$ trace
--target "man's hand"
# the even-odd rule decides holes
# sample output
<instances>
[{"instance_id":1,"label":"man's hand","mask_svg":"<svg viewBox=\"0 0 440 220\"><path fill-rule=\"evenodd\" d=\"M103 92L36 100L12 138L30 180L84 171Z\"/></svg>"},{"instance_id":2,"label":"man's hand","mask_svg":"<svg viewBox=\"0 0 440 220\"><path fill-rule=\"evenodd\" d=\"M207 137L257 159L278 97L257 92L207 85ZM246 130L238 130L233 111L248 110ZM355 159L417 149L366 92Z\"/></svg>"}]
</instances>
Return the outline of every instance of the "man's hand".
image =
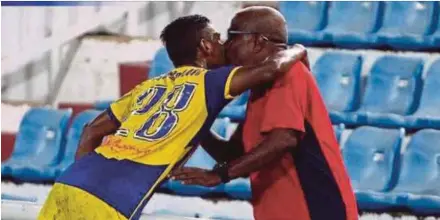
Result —
<instances>
[{"instance_id":1,"label":"man's hand","mask_svg":"<svg viewBox=\"0 0 440 220\"><path fill-rule=\"evenodd\" d=\"M215 186L220 184L221 183L221 179L218 175L213 172L212 171L198 168L187 168L183 167L185 168L181 168L174 170L171 174L171 179L174 180L178 180L182 181L183 184L188 185L199 185L209 187Z\"/></svg>"}]
</instances>

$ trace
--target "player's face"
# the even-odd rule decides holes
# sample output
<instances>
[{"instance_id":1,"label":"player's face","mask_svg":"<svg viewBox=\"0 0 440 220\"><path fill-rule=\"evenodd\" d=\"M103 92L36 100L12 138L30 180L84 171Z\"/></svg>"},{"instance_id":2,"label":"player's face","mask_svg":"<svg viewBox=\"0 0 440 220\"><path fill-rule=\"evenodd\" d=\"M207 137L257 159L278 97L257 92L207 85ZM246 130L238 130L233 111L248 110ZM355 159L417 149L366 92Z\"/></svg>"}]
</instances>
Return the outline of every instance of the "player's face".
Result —
<instances>
[{"instance_id":1,"label":"player's face","mask_svg":"<svg viewBox=\"0 0 440 220\"><path fill-rule=\"evenodd\" d=\"M204 33L204 37L206 44L211 48L207 51L206 60L208 68L216 68L225 65L225 55L223 42L221 39L220 33L215 30L210 24L209 26L205 28Z\"/></svg>"},{"instance_id":2,"label":"player's face","mask_svg":"<svg viewBox=\"0 0 440 220\"><path fill-rule=\"evenodd\" d=\"M254 56L253 51L253 36L245 33L245 31L242 31L239 26L235 24L234 20L233 20L229 29L228 30L228 37L225 43L226 62L236 65L244 65L252 63L252 56Z\"/></svg>"}]
</instances>

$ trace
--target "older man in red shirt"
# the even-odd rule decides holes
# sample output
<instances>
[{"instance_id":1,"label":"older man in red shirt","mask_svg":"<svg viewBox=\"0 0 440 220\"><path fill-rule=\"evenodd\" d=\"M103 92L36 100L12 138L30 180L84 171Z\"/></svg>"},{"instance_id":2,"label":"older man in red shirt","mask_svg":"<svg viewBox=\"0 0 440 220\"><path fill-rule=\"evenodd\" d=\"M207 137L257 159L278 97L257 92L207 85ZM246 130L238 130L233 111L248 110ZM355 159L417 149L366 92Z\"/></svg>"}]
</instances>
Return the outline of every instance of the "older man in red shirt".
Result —
<instances>
[{"instance_id":1,"label":"older man in red shirt","mask_svg":"<svg viewBox=\"0 0 440 220\"><path fill-rule=\"evenodd\" d=\"M358 218L356 202L350 183L325 105L315 81L307 66L308 62L296 64L284 77L271 85L251 91L244 126L239 128L228 143L222 143L212 137L204 140L203 147L218 161L222 161L211 171L194 168L183 168L174 172L174 178L182 180L186 184L194 184L211 186L250 174L253 198L254 217L258 220L329 220L353 220ZM287 37L286 23L281 14L275 10L267 7L251 7L238 12L232 21L228 33L228 39L225 46L228 54L228 59L234 64L242 65L262 62L267 56L285 48ZM239 149L244 149L245 154L240 153Z\"/></svg>"}]
</instances>

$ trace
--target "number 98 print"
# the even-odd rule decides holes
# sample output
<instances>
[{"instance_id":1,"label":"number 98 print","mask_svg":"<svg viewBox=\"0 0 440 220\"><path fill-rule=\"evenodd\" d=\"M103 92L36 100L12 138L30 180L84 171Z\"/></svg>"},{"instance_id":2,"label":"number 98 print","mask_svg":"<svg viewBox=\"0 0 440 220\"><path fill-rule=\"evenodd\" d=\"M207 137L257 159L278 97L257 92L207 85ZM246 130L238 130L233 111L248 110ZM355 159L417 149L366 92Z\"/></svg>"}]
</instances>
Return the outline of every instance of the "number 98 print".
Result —
<instances>
[{"instance_id":1,"label":"number 98 print","mask_svg":"<svg viewBox=\"0 0 440 220\"><path fill-rule=\"evenodd\" d=\"M158 104L160 104L159 110L154 113L151 117L147 118L145 123L134 133L134 138L147 141L155 141L166 137L176 126L179 120L178 113L186 109L188 106L195 92L196 84L187 83L175 86L172 92L166 93L166 87L162 86L156 86L150 89L136 99L138 105L145 103L141 108L133 112L134 115L140 115L148 113L152 108ZM166 97L163 102L159 102L165 95Z\"/></svg>"}]
</instances>

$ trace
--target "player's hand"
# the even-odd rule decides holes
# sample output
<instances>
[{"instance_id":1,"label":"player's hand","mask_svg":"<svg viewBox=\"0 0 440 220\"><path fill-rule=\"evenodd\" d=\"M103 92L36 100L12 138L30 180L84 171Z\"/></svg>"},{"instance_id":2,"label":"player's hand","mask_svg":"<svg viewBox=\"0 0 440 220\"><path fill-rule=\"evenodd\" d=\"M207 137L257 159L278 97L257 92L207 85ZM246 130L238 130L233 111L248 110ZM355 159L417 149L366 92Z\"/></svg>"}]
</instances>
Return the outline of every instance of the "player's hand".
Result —
<instances>
[{"instance_id":1,"label":"player's hand","mask_svg":"<svg viewBox=\"0 0 440 220\"><path fill-rule=\"evenodd\" d=\"M178 180L182 181L183 184L188 185L199 185L209 187L215 186L220 184L221 182L221 178L216 174L208 170L197 168L190 168L185 167L174 170L171 174L171 179L174 180Z\"/></svg>"},{"instance_id":2,"label":"player's hand","mask_svg":"<svg viewBox=\"0 0 440 220\"><path fill-rule=\"evenodd\" d=\"M295 45L288 49L281 51L277 53L268 59L273 59L277 66L277 68L279 72L286 72L290 70L293 64L294 64L298 61L302 61L305 65L309 66L307 56L307 51L305 47L303 45L299 44L295 44Z\"/></svg>"}]
</instances>

